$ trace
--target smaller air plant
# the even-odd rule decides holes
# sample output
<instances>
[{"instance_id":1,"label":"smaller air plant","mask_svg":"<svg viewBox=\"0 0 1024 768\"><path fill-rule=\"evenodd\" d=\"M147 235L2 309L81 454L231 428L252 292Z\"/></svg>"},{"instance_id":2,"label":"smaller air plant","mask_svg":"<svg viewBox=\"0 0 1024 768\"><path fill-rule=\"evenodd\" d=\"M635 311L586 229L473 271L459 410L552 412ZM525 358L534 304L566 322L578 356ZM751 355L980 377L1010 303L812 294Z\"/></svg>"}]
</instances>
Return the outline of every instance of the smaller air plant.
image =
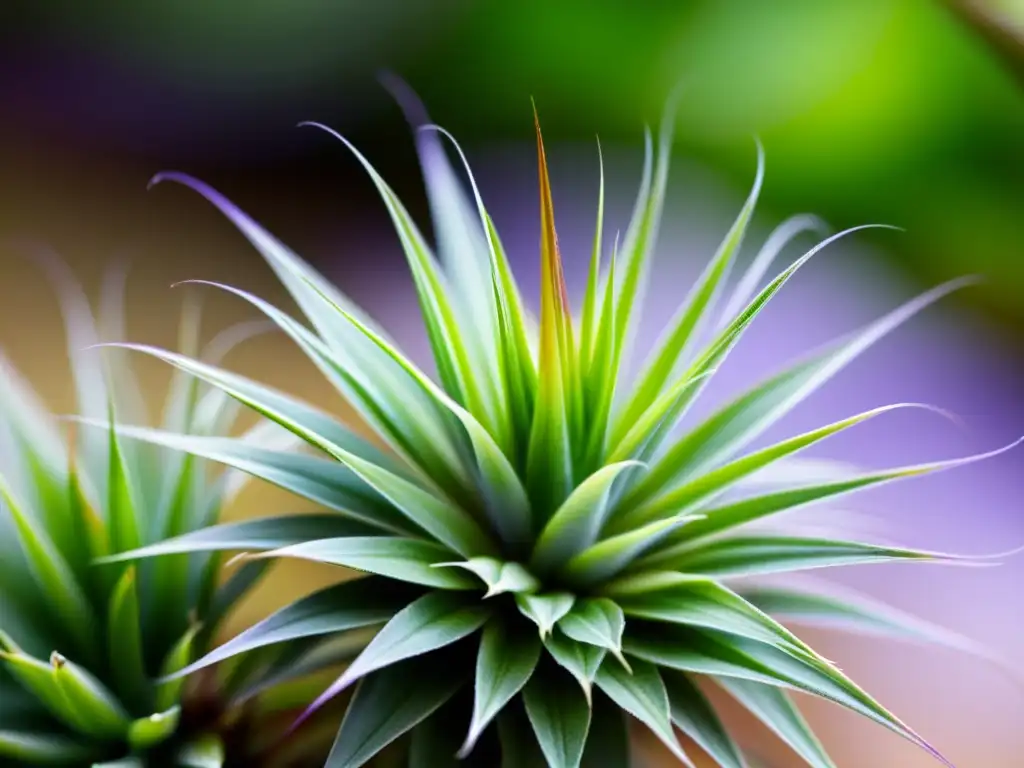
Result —
<instances>
[{"instance_id":1,"label":"smaller air plant","mask_svg":"<svg viewBox=\"0 0 1024 768\"><path fill-rule=\"evenodd\" d=\"M219 556L184 556L138 565L97 565L94 561L209 526L249 477L239 472L211 473L208 461L117 436L115 419L145 420L147 406L120 351L95 349L98 334L88 302L57 258L43 255L61 284L71 359L81 416L90 423L63 439L59 425L10 365L0 359L0 766L88 766L112 768L254 766L289 766L295 754L273 749L294 718L294 691L271 685L293 677L273 664L273 657L250 657L188 679L171 676L214 647L221 622L265 570L260 563L247 564L221 585ZM164 420L165 427L197 436L230 429L239 410L236 402L189 377L178 375L172 386ZM110 280L101 321L106 338L121 339L120 280ZM264 424L240 438L248 445L281 444L282 430ZM250 330L240 325L211 342L209 359L216 359ZM186 349L194 350L199 315L189 309L183 326ZM284 747L317 755L315 738Z\"/></svg>"},{"instance_id":2,"label":"smaller air plant","mask_svg":"<svg viewBox=\"0 0 1024 768\"><path fill-rule=\"evenodd\" d=\"M722 768L747 766L743 751L705 696L703 685L718 685L766 724L813 768L831 768L832 761L788 696L794 690L836 702L896 732L943 760L930 745L780 622L835 624L904 636L951 639L895 614L827 592L766 586L765 574L883 561L950 561L951 556L832 537L813 537L778 520L782 513L867 487L960 465L980 457L868 472L801 474L798 452L899 406L877 408L752 451L750 444L881 337L959 284L940 287L752 388L710 416L677 432L676 427L748 328L797 270L840 235L829 237L759 288L781 247L812 220L787 222L768 242L726 302L719 302L755 206L763 169L740 215L635 381L623 377L665 191L673 117L668 111L655 161L650 141L639 200L628 228L605 261L601 193L589 276L580 316L571 316L557 242L544 148L537 128L541 207L540 320L531 318L475 184L468 198L450 168L437 129L421 129L418 140L441 258L436 257L391 188L348 142L383 198L409 261L437 370L436 381L410 361L356 306L260 226L205 184L180 174L164 175L198 190L232 220L274 268L313 328L242 290L220 286L253 304L294 340L390 450L383 450L325 412L219 367L152 347L137 347L213 385L303 439L317 455L265 450L234 440L125 428L125 434L239 468L323 505L327 511L307 518L278 517L216 527L124 554L122 560L214 550L243 550L258 558L299 558L359 570L364 576L301 599L191 665L190 671L285 640L339 637L384 624L306 714L338 696L348 705L327 765L331 768L356 768L377 759L418 768L469 765L510 768L626 768L631 762L627 714L653 732L684 765L694 765L677 728Z\"/></svg>"}]
</instances>

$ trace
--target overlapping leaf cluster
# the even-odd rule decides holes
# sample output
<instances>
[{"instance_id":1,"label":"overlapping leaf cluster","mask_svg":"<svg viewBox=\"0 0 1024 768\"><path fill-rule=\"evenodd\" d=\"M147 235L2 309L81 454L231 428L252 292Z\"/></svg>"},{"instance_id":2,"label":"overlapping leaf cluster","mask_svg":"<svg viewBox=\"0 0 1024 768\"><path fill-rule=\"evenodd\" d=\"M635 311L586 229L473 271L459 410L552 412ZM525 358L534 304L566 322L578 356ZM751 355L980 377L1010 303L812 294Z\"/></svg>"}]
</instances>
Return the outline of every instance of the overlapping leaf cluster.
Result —
<instances>
[{"instance_id":1,"label":"overlapping leaf cluster","mask_svg":"<svg viewBox=\"0 0 1024 768\"><path fill-rule=\"evenodd\" d=\"M763 169L736 221L634 381L624 375L663 204L673 121L669 110L655 150L650 139L639 197L626 233L609 247L603 224L603 180L586 291L578 318L571 315L556 235L547 166L538 128L541 217L541 290L539 318L531 316L475 184L468 196L445 156L440 129L421 127L417 136L437 238L436 255L393 191L359 152L339 136L366 170L387 206L411 269L436 367L436 381L419 368L356 306L260 226L206 184L176 173L162 176L193 187L221 210L266 258L305 316L308 326L243 290L221 286L258 308L296 343L380 440L372 442L318 409L222 368L156 348L138 347L238 400L307 442L312 452L278 452L231 439L134 429L124 435L238 468L322 505L323 513L263 519L204 530L128 554L125 559L215 550L240 550L257 559L298 558L355 569L365 575L302 599L219 648L188 671L286 640L335 641L372 627L373 637L308 711L339 695L349 701L328 765L355 768L381 755L432 768L464 761L486 766L627 766L627 714L649 728L684 764L691 765L678 730L724 768L744 766L744 756L697 683L716 683L770 727L810 766L833 764L788 697L797 690L837 702L937 754L921 738L779 622L791 618L910 635L925 631L901 617L825 593L765 586L756 576L857 563L944 560L944 556L763 526L783 512L885 482L951 467L971 459L875 471L801 476L799 451L901 405L871 410L752 451L752 443L869 346L957 285L934 290L759 384L679 434L677 426L748 328L799 268L841 234L827 238L765 283L774 258L795 235L818 226L809 216L787 221L773 234L726 299L726 283L754 211Z\"/></svg>"},{"instance_id":2,"label":"overlapping leaf cluster","mask_svg":"<svg viewBox=\"0 0 1024 768\"><path fill-rule=\"evenodd\" d=\"M239 472L213 474L203 459L117 436L115 420L145 420L147 407L127 361L114 349L101 356L95 346L100 335L85 297L55 257L43 258L61 286L80 415L93 423L65 440L59 424L10 365L0 359L0 766L41 765L214 768L228 763L251 765L287 728L295 713L274 715L275 700L261 701L257 695L270 678L256 664L236 664L188 681L176 673L212 648L219 623L264 571L264 564L248 564L226 584L219 584L219 555L185 555L147 563L97 566L94 561L211 525L249 477ZM223 393L181 374L175 378L164 416L166 428L194 435L219 434L231 428L240 407ZM100 325L106 338L123 338L120 277L109 281ZM241 445L286 444L279 427L263 424L239 440ZM241 326L212 342L208 351L214 358L247 333ZM182 333L187 350L195 346L199 314L187 311ZM288 765L288 755L279 753L273 765Z\"/></svg>"}]
</instances>

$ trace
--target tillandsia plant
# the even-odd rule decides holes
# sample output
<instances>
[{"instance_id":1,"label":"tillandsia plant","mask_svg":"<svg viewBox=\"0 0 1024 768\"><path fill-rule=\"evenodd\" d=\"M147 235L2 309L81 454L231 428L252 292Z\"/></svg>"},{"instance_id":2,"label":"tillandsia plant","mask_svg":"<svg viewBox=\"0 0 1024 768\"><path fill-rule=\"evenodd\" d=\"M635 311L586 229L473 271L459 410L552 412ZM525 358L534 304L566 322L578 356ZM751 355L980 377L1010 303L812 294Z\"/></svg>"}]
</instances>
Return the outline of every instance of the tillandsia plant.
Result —
<instances>
[{"instance_id":1,"label":"tillandsia plant","mask_svg":"<svg viewBox=\"0 0 1024 768\"><path fill-rule=\"evenodd\" d=\"M56 256L44 256L61 285L71 359L81 415L96 426L79 428L65 441L57 421L10 365L0 359L0 766L189 767L292 765L286 751L269 751L297 714L295 692L269 686L289 678L266 657L241 660L191 679L167 678L213 648L221 622L265 570L258 563L245 564L227 583L219 584L219 556L185 556L136 565L95 565L94 561L210 525L249 477L239 472L211 473L208 462L186 454L118 437L114 419L144 419L147 409L124 354L112 349L101 358L95 346L99 333L87 300ZM228 431L240 409L236 402L190 377L176 376L163 419L167 428L198 435ZM123 338L120 305L122 279L109 280L101 325L107 338ZM245 435L240 444L284 446L281 429L265 422ZM212 340L207 350L214 360L253 329L243 324ZM183 324L185 349L194 349L199 315L189 308ZM321 761L330 745L331 731L319 754ZM308 740L309 754L316 754L315 738Z\"/></svg>"},{"instance_id":2,"label":"tillandsia plant","mask_svg":"<svg viewBox=\"0 0 1024 768\"><path fill-rule=\"evenodd\" d=\"M373 321L297 256L209 186L182 174L163 174L203 194L236 224L284 282L312 328L240 289L219 286L256 306L298 345L385 445L369 441L325 412L222 368L160 349L134 346L217 388L303 439L314 453L274 452L229 439L125 428L122 434L239 468L323 505L323 514L258 519L204 530L119 556L124 561L212 550L243 551L255 562L294 557L354 569L363 575L300 600L221 646L183 672L285 640L341 637L368 627L381 627L305 714L338 697L348 705L327 764L332 768L355 768L376 759L421 768L447 765L593 767L630 765L627 714L644 725L686 766L695 746L724 768L746 765L743 751L705 696L704 685L719 686L765 723L812 767L834 765L791 701L789 691L805 692L838 703L890 729L946 761L924 740L780 622L788 619L920 637L932 635L927 626L834 593L764 585L765 574L883 561L957 561L953 556L835 538L812 537L778 519L781 513L883 483L962 465L981 456L893 469L811 475L796 453L901 405L877 408L753 451L747 446L876 341L960 283L927 293L840 342L784 370L681 432L675 429L747 329L798 269L841 234L829 237L759 288L781 246L815 222L806 216L785 223L770 239L725 302L720 300L753 212L763 176L760 151L756 183L734 224L635 381L624 374L663 204L674 120L669 109L655 150L650 138L640 195L625 235L607 252L603 228L603 181L582 312L570 313L556 234L548 173L538 125L542 273L539 318L532 319L471 175L468 195L447 160L440 129L423 126L416 135L438 240L436 256L390 187L342 136L385 200L411 268L436 366L436 380L415 365ZM414 122L424 122L415 101L408 102ZM935 639L967 645L937 631Z\"/></svg>"}]
</instances>

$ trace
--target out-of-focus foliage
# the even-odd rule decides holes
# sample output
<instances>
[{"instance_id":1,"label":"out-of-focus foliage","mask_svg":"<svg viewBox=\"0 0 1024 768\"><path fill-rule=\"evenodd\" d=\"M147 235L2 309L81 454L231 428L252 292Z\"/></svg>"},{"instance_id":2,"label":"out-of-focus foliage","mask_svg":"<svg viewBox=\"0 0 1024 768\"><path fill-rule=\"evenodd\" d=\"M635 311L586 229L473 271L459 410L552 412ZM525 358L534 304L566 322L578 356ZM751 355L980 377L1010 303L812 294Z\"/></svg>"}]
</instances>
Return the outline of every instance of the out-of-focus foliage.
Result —
<instances>
[{"instance_id":1,"label":"out-of-focus foliage","mask_svg":"<svg viewBox=\"0 0 1024 768\"><path fill-rule=\"evenodd\" d=\"M1004 319L1024 325L1024 310L1017 299L1024 288L1024 221L1019 208L1024 195L1024 92L1015 72L1022 55L1023 10L1019 0L839 0L591 2L587 0L495 2L331 2L312 0L288 4L234 0L218 3L74 4L51 1L25 6L26 29L42 46L5 46L13 100L5 97L5 122L49 120L75 142L84 134L118 148L147 153L155 168L168 161L168 144L222 158L246 152L263 161L292 162L298 149L271 131L310 117L373 137L395 122L383 90L374 91L373 75L381 68L397 69L426 98L438 120L472 143L522 135L524 107L532 94L543 111L552 139L634 140L640 114L654 119L666 94L682 77L690 80L677 144L739 180L750 133L760 134L773 161L764 200L769 213L812 209L837 226L868 220L897 224L909 231L889 252L926 284L970 270L992 278L980 297Z\"/></svg>"}]
</instances>

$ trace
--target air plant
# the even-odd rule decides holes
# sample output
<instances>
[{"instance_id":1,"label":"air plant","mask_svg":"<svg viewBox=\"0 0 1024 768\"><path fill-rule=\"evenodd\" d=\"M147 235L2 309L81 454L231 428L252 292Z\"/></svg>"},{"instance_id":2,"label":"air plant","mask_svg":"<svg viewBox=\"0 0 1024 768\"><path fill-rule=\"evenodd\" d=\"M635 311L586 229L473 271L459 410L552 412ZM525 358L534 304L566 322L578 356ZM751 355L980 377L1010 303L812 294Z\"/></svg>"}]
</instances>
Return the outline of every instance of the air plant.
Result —
<instances>
[{"instance_id":1,"label":"air plant","mask_svg":"<svg viewBox=\"0 0 1024 768\"><path fill-rule=\"evenodd\" d=\"M196 457L119 437L114 426L119 419L145 420L148 405L122 352L96 350L99 334L87 299L57 257L44 253L44 261L60 284L80 416L93 423L63 437L59 422L9 364L0 358L0 766L87 766L115 768L293 765L287 753L270 751L295 716L294 690L269 685L291 679L266 656L244 660L187 680L168 677L217 645L217 628L266 569L259 563L246 564L221 584L219 555L180 556L150 563L97 565L93 561L209 526L249 479L237 471L212 473L208 463ZM163 421L165 428L199 436L229 430L240 409L228 396L181 374L173 382ZM123 338L120 277L109 280L101 319L105 338ZM286 446L291 436L268 422L243 435L239 444ZM253 331L250 323L229 330L208 345L212 360ZM199 315L191 304L182 323L185 349L195 349Z\"/></svg>"},{"instance_id":2,"label":"air plant","mask_svg":"<svg viewBox=\"0 0 1024 768\"><path fill-rule=\"evenodd\" d=\"M471 174L467 194L442 149L443 130L423 125L416 136L437 238L436 255L395 194L358 150L337 134L370 176L388 209L411 269L436 367L436 378L417 367L363 311L242 211L201 181L173 172L157 177L189 185L220 209L261 253L291 294L310 326L237 287L218 286L252 304L297 344L380 440L370 441L326 412L221 367L156 348L131 345L218 389L304 440L313 453L279 452L229 439L124 427L121 434L238 468L322 505L321 514L265 518L202 530L111 558L118 562L212 550L239 551L251 562L295 558L352 569L362 576L299 600L184 669L182 674L286 640L347 637L368 627L381 627L302 717L343 694L348 703L327 766L353 768L380 758L411 766L628 766L630 717L644 725L685 765L694 765L679 731L723 768L745 766L744 753L705 695L705 685L719 686L773 730L806 764L821 768L834 764L789 697L793 690L828 699L894 731L949 764L932 746L780 622L790 619L962 642L874 606L812 589L764 586L764 575L883 561L950 562L958 557L843 538L810 537L778 520L782 513L877 485L963 465L984 455L882 470L800 475L800 451L906 404L879 407L752 451L748 446L870 346L962 282L939 287L768 379L682 431L676 428L745 332L799 268L847 231L829 236L762 286L774 258L795 235L816 225L803 216L781 225L724 302L727 280L754 211L764 170L760 149L754 188L725 238L635 380L624 377L663 205L675 116L667 110L656 151L649 137L639 197L625 235L608 250L603 225L603 173L588 281L579 315L570 312L539 125L541 287L539 318L531 316Z\"/></svg>"}]
</instances>

